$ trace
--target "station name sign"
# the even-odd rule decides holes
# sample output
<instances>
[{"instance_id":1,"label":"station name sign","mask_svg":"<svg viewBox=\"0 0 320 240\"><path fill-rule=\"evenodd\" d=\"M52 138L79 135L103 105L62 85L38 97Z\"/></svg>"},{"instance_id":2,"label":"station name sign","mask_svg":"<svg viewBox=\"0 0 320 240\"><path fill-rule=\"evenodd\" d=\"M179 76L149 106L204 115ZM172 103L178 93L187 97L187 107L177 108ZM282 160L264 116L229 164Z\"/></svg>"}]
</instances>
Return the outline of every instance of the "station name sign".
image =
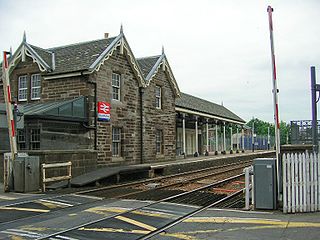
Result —
<instances>
[{"instance_id":1,"label":"station name sign","mask_svg":"<svg viewBox=\"0 0 320 240\"><path fill-rule=\"evenodd\" d=\"M110 107L111 109L110 103L106 102L98 102L98 120L101 121L110 121Z\"/></svg>"}]
</instances>

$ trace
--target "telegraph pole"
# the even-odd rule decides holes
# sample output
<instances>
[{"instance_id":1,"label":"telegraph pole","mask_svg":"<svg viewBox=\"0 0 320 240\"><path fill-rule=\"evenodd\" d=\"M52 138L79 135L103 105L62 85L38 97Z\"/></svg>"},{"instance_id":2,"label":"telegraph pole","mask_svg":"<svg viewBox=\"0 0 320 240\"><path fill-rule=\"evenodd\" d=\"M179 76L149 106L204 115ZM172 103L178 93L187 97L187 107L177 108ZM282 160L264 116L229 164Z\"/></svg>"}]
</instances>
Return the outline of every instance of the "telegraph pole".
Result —
<instances>
[{"instance_id":1,"label":"telegraph pole","mask_svg":"<svg viewBox=\"0 0 320 240\"><path fill-rule=\"evenodd\" d=\"M273 27L272 16L273 8L269 5L267 9L269 20L270 41L271 47L272 71L273 81L272 80L273 86L273 94L274 110L275 132L275 136L276 154L277 176L277 181L278 197L280 197L280 176L281 172L280 159L280 129L279 114L278 99L278 95L279 91L277 87L276 68L275 56L274 51L273 31Z\"/></svg>"}]
</instances>

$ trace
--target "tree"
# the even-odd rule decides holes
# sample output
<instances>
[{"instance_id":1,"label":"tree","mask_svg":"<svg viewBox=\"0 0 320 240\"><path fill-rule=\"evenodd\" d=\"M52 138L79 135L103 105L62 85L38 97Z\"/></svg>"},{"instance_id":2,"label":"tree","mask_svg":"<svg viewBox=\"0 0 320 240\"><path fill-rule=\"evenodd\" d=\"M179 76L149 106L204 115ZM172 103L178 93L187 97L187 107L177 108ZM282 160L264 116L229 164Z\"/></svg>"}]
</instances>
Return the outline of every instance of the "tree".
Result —
<instances>
[{"instance_id":1,"label":"tree","mask_svg":"<svg viewBox=\"0 0 320 240\"><path fill-rule=\"evenodd\" d=\"M267 135L268 133L268 126L270 129L270 136L275 136L274 125L274 124L267 122L261 120L257 118L254 118L245 124L248 126L252 128L254 122L254 132L258 135ZM290 125L283 121L281 121L280 124L280 144L282 145L287 143L287 136L288 138L288 143L290 143L290 133L291 133L290 129Z\"/></svg>"}]
</instances>

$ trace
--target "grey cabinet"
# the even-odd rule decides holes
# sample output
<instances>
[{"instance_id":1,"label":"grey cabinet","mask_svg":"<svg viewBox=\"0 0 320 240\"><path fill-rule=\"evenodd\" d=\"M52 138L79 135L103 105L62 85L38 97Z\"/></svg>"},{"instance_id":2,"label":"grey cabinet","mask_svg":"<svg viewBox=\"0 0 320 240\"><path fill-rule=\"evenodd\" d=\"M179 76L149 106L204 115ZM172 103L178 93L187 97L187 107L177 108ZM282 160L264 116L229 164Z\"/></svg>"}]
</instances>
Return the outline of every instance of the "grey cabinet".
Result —
<instances>
[{"instance_id":1,"label":"grey cabinet","mask_svg":"<svg viewBox=\"0 0 320 240\"><path fill-rule=\"evenodd\" d=\"M17 192L27 192L38 191L39 189L39 176L40 178L39 171L39 157L35 156L25 156L23 157L18 157L14 160L13 165L14 187L14 191Z\"/></svg>"},{"instance_id":2,"label":"grey cabinet","mask_svg":"<svg viewBox=\"0 0 320 240\"><path fill-rule=\"evenodd\" d=\"M253 163L254 169L254 187L255 209L276 209L277 205L277 191L276 168L276 160L272 158L257 158L259 159L254 159Z\"/></svg>"}]
</instances>

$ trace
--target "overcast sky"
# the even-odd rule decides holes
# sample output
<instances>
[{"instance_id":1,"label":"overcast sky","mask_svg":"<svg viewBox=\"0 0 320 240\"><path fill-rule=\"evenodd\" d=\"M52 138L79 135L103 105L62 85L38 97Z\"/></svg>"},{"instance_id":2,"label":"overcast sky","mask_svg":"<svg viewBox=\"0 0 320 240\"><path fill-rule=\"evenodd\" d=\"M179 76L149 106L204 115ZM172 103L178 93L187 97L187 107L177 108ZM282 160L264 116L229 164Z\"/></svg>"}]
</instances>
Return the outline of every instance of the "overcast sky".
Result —
<instances>
[{"instance_id":1,"label":"overcast sky","mask_svg":"<svg viewBox=\"0 0 320 240\"><path fill-rule=\"evenodd\" d=\"M320 35L319 18L320 4L319 0L214 0L51 0L6 1L0 0L0 14L1 18L0 29L0 51L7 50L12 46L14 52L21 42L24 29L27 35L27 42L40 47L46 48L102 38L105 32L109 32L111 37L118 35L122 23L126 37L136 57L159 55L163 46L181 91L225 106L247 121L254 117L273 123L272 79L267 6L271 5L274 9L273 15L275 48L279 94L280 119L287 122L300 119L311 119L310 74L310 66L314 64L320 83Z\"/></svg>"}]
</instances>

